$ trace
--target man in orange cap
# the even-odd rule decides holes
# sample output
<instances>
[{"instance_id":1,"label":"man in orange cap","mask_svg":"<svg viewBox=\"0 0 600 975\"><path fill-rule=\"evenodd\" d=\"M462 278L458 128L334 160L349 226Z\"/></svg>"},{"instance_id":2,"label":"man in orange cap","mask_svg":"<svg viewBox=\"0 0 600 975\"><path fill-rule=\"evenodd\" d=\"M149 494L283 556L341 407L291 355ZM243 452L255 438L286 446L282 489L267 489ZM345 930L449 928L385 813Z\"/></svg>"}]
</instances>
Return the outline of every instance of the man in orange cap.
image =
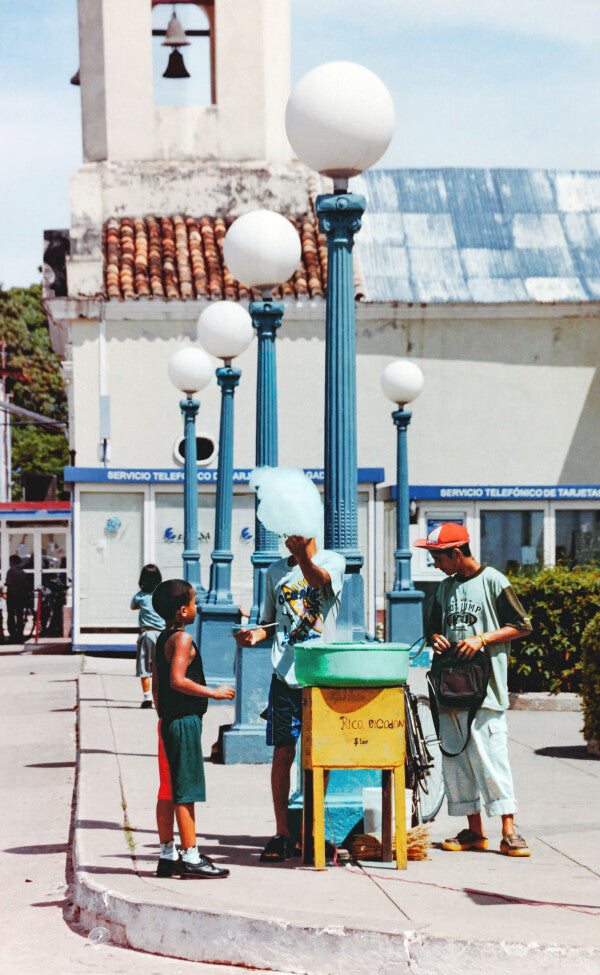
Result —
<instances>
[{"instance_id":1,"label":"man in orange cap","mask_svg":"<svg viewBox=\"0 0 600 975\"><path fill-rule=\"evenodd\" d=\"M440 585L433 602L426 628L427 638L435 653L440 653L454 645L456 654L467 659L481 649L490 656L491 674L485 698L473 721L467 746L460 753L449 757L443 755L443 772L449 815L467 815L468 827L443 843L443 848L450 851L485 850L488 846L481 816L482 802L488 816L500 815L502 819L502 836L500 852L509 856L530 856L530 851L523 837L515 833L514 816L516 809L511 771L508 759L506 712L508 705L507 672L511 641L531 633L530 622L507 578L492 567L480 565L471 553L469 536L466 527L453 523L443 523L415 542L415 546L427 549L437 567L448 577ZM440 707L440 734L446 751L459 752L468 736L467 710L448 710Z\"/></svg>"}]
</instances>

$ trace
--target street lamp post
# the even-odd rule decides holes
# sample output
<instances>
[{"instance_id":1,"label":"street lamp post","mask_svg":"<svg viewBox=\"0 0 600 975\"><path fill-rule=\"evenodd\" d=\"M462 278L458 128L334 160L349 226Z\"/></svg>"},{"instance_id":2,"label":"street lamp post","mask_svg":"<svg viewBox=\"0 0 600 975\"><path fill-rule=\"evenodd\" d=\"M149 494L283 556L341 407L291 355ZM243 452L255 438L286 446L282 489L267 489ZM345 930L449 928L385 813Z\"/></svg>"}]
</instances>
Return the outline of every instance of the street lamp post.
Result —
<instances>
[{"instance_id":1,"label":"street lamp post","mask_svg":"<svg viewBox=\"0 0 600 975\"><path fill-rule=\"evenodd\" d=\"M179 403L184 419L184 439L185 447L184 470L184 531L183 576L195 589L198 603L204 598L206 591L201 584L200 557L198 545L197 451L196 446L195 423L200 404L192 395L207 386L212 377L212 364L208 354L196 348L183 348L174 353L169 362L168 375L174 385L188 396Z\"/></svg>"},{"instance_id":2,"label":"street lamp post","mask_svg":"<svg viewBox=\"0 0 600 975\"><path fill-rule=\"evenodd\" d=\"M263 300L250 303L249 310L258 339L256 413L256 439L255 458L256 466L278 466L278 429L276 373L276 335L284 314L284 304L272 300L272 288L288 281L300 262L301 246L298 233L289 220L280 214L264 210L256 210L243 215L233 222L226 235L223 248L225 262L235 278L247 287L261 289ZM258 624L264 593L265 575L269 566L280 557L278 539L275 533L267 531L255 516L255 548L251 559L254 567L253 600L249 623Z\"/></svg>"},{"instance_id":3,"label":"street lamp post","mask_svg":"<svg viewBox=\"0 0 600 975\"><path fill-rule=\"evenodd\" d=\"M297 232L289 220L279 214L263 210L256 210L239 217L228 230L223 246L225 263L235 278L247 287L261 289L263 300L250 303L249 310L258 341L257 366L255 463L257 467L266 466L275 467L278 463L278 432L276 366L276 338L284 313L284 303L272 300L272 288L290 279L300 260L301 246ZM238 647L236 651L236 717L234 725L223 734L223 755L225 764L270 762L270 750L265 742L264 725L259 716L266 706L270 676L270 658L272 639L251 647ZM264 596L266 572L271 564L280 558L279 541L276 533L267 531L255 515L254 551L251 558L253 569L253 597L249 623L258 624Z\"/></svg>"},{"instance_id":4,"label":"street lamp post","mask_svg":"<svg viewBox=\"0 0 600 975\"><path fill-rule=\"evenodd\" d=\"M358 503L356 425L356 347L352 248L365 206L365 198L348 192L348 179L373 165L385 151L393 134L394 112L391 96L381 81L368 69L346 62L333 62L312 70L300 80L289 98L286 114L286 127L290 142L297 154L310 168L333 178L335 193L318 196L316 206L320 229L327 236L328 257L326 313L325 423L324 477L325 546L343 553L347 566L337 626L338 638L342 640L360 640L365 638L364 585L360 572L364 561L358 547Z\"/></svg>"},{"instance_id":5,"label":"street lamp post","mask_svg":"<svg viewBox=\"0 0 600 975\"><path fill-rule=\"evenodd\" d=\"M397 431L396 525L396 544L395 557L396 567L394 589L386 594L386 623L387 639L393 642L415 643L423 634L423 592L415 590L411 575L411 553L409 541L409 523L410 519L407 441L407 430L412 414L405 409L407 403L411 402L421 393L424 383L423 373L417 364L405 359L399 359L389 364L382 374L381 383L385 395L399 407L392 414Z\"/></svg>"},{"instance_id":6,"label":"street lamp post","mask_svg":"<svg viewBox=\"0 0 600 975\"><path fill-rule=\"evenodd\" d=\"M232 360L246 349L253 337L250 317L243 307L233 302L223 301L208 306L198 319L198 338L206 351L223 360L223 366L216 370L217 381L221 391L221 404L215 521L215 545L211 557L209 590L199 607L198 618L198 636L208 685L218 685L233 678L234 645L230 638L232 626L240 621L238 606L234 605L231 589L231 565L233 558L231 547L231 522L233 499L233 423L234 393L242 372L231 365Z\"/></svg>"},{"instance_id":7,"label":"street lamp post","mask_svg":"<svg viewBox=\"0 0 600 975\"><path fill-rule=\"evenodd\" d=\"M348 180L373 165L387 149L394 130L394 109L391 96L381 81L366 68L347 62L332 62L312 70L299 81L289 99L286 112L286 127L289 140L298 157L315 171L333 178L334 193L317 197L316 208L320 228L327 238L328 261L326 302L324 491L325 545L344 555L347 565L337 623L338 641L364 641L366 634L363 579L360 572L364 561L358 547L358 498L356 428L356 360L354 286L352 249L366 203L363 197L348 192ZM332 772L328 790L329 818L337 838L345 836L362 814L362 786L376 784L373 772ZM290 813L298 814L303 805L300 794L290 802Z\"/></svg>"}]
</instances>

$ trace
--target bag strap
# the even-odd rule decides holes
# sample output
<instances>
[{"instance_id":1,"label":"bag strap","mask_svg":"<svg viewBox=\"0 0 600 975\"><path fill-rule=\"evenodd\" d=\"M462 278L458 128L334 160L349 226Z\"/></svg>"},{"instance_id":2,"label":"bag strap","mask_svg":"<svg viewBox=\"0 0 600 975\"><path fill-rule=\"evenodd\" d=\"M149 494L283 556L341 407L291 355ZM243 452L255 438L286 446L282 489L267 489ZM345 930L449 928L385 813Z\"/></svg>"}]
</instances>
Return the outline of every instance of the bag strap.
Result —
<instances>
[{"instance_id":1,"label":"bag strap","mask_svg":"<svg viewBox=\"0 0 600 975\"><path fill-rule=\"evenodd\" d=\"M465 741L461 749L456 753L449 752L444 748L441 742L438 705L435 691L430 679L429 674L427 674L428 691L431 711L437 737L440 743L440 749L443 755L447 757L457 757L465 750L470 740L472 723L479 708L477 703L472 704L468 714L467 723L467 733Z\"/></svg>"}]
</instances>

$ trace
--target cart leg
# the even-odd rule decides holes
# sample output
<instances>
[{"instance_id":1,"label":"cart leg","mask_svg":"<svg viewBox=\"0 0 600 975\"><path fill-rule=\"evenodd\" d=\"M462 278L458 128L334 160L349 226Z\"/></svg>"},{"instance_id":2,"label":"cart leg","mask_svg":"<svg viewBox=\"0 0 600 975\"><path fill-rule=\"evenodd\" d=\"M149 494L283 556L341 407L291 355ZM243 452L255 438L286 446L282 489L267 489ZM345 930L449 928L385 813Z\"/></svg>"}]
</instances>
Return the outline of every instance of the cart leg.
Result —
<instances>
[{"instance_id":1,"label":"cart leg","mask_svg":"<svg viewBox=\"0 0 600 975\"><path fill-rule=\"evenodd\" d=\"M313 826L314 848L314 864L315 870L326 870L325 853L324 812L324 772L323 768L318 767L313 769Z\"/></svg>"},{"instance_id":2,"label":"cart leg","mask_svg":"<svg viewBox=\"0 0 600 975\"><path fill-rule=\"evenodd\" d=\"M393 858L392 853L392 770L388 769L382 769L382 858L383 862L391 862Z\"/></svg>"},{"instance_id":3,"label":"cart leg","mask_svg":"<svg viewBox=\"0 0 600 975\"><path fill-rule=\"evenodd\" d=\"M406 869L407 863L406 811L405 810L405 776L404 765L400 765L395 767L393 771L394 785L395 817L396 861L397 869Z\"/></svg>"},{"instance_id":4,"label":"cart leg","mask_svg":"<svg viewBox=\"0 0 600 975\"><path fill-rule=\"evenodd\" d=\"M312 864L314 857L313 828L314 808L313 775L312 769L305 769L303 775L303 813L302 836L302 851L304 864Z\"/></svg>"}]
</instances>

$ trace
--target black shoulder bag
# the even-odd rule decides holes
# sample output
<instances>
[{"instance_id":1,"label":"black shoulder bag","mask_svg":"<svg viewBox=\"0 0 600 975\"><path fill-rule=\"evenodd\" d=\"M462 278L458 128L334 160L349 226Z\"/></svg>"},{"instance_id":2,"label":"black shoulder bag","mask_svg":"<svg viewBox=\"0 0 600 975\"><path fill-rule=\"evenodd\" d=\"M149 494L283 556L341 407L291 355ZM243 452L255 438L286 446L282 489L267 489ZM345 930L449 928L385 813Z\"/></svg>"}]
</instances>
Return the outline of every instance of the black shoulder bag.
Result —
<instances>
[{"instance_id":1,"label":"black shoulder bag","mask_svg":"<svg viewBox=\"0 0 600 975\"><path fill-rule=\"evenodd\" d=\"M468 659L456 655L456 644L452 644L446 651L433 654L431 670L427 674L428 688L432 715L438 738L440 738L438 705L454 710L468 710L466 739L460 751L453 753L446 751L440 742L441 752L448 757L456 757L462 753L470 740L471 726L477 711L484 701L491 672L491 664L489 656L485 649L478 651Z\"/></svg>"}]
</instances>

